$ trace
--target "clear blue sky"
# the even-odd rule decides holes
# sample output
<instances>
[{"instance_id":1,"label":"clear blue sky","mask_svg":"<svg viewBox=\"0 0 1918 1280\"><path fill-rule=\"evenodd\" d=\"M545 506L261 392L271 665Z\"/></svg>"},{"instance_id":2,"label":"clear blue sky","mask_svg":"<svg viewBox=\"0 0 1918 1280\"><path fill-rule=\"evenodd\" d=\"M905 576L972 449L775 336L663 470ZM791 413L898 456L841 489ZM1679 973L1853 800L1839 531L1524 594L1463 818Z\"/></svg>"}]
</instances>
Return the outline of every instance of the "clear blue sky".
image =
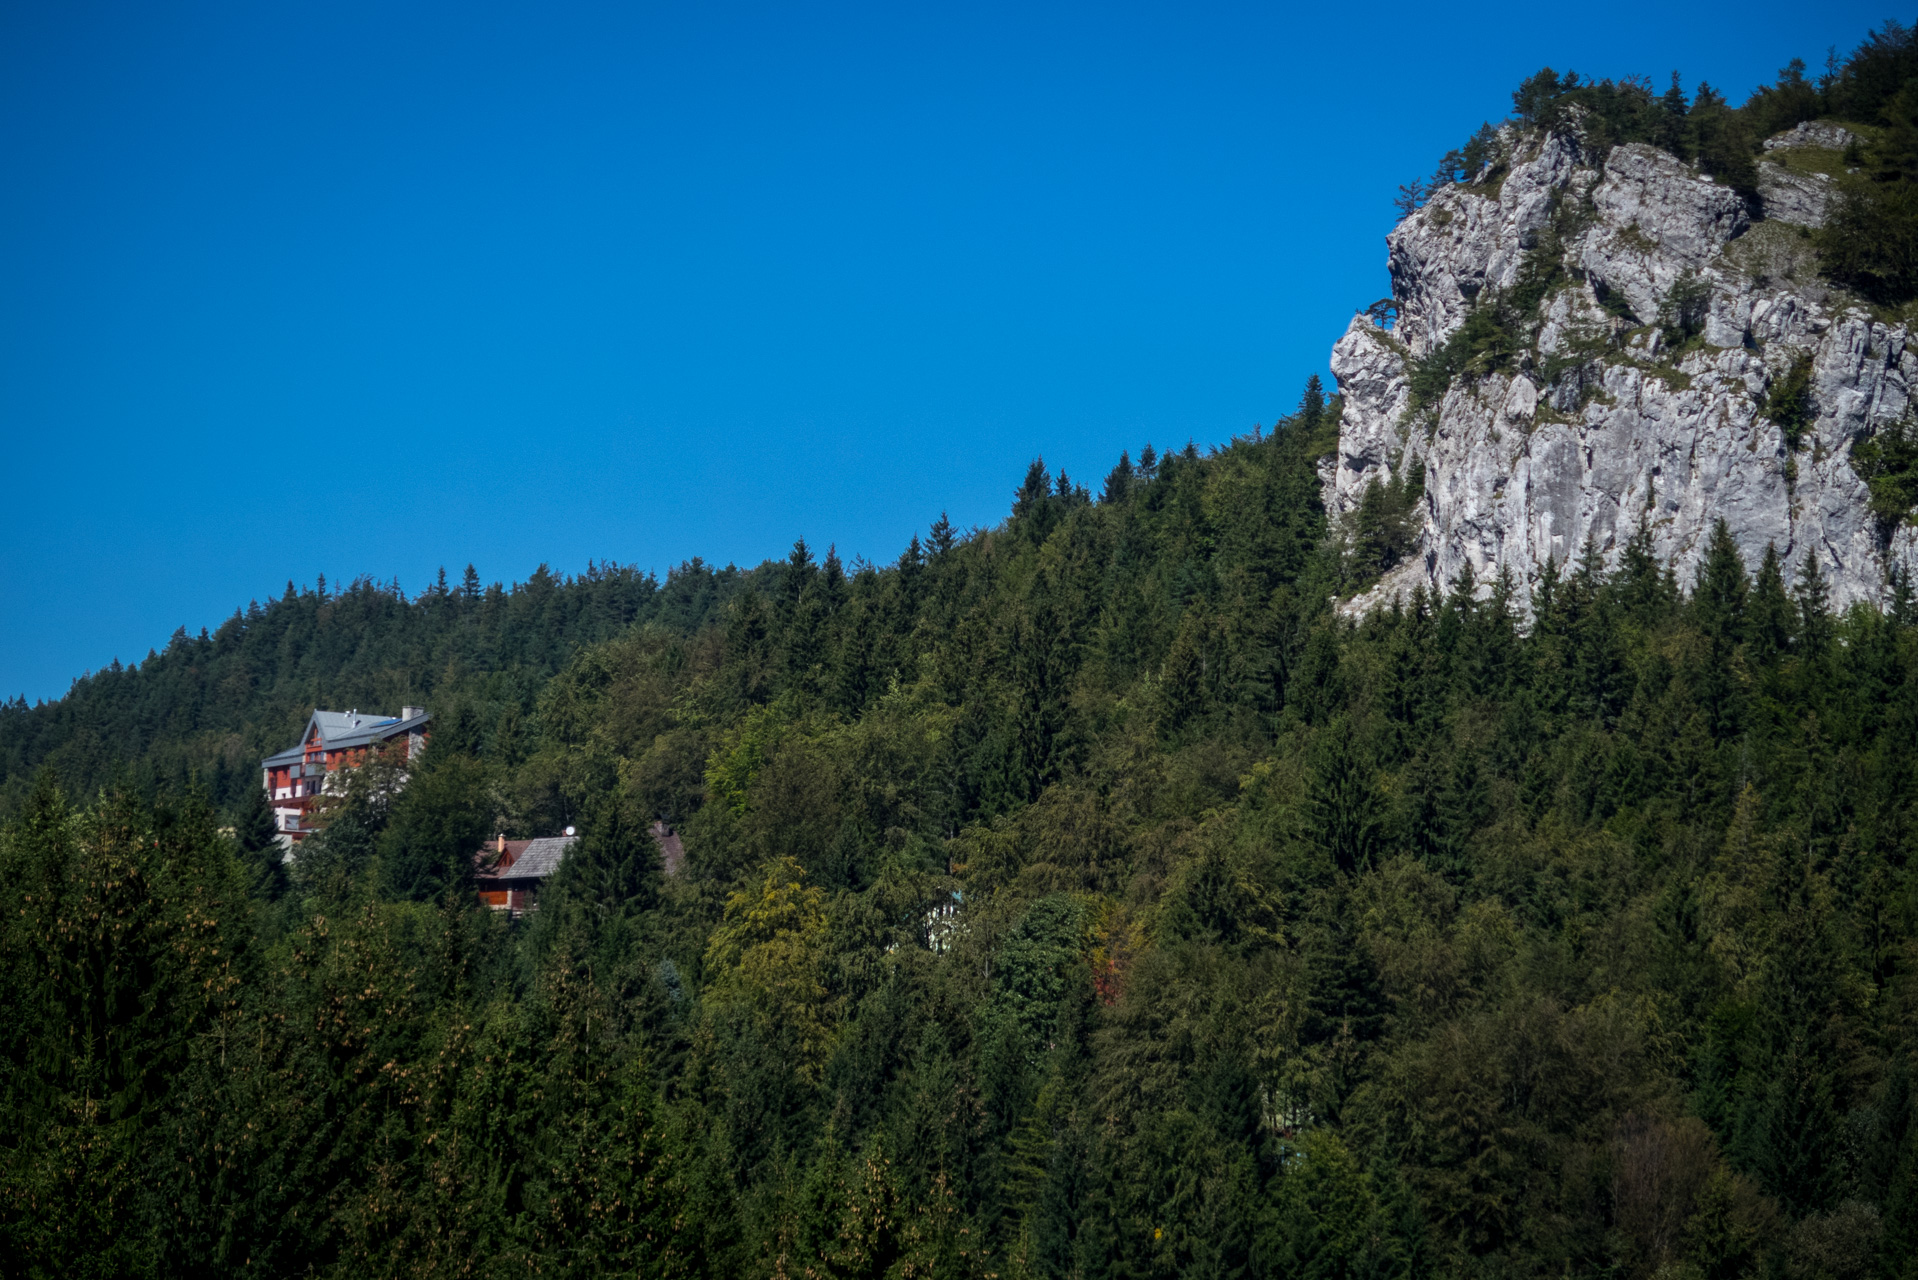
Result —
<instances>
[{"instance_id":1,"label":"clear blue sky","mask_svg":"<svg viewBox=\"0 0 1918 1280\"><path fill-rule=\"evenodd\" d=\"M441 565L504 581L606 558L661 569L692 555L749 565L806 539L883 563L944 510L961 526L996 522L1033 454L1094 483L1126 446L1219 442L1285 411L1354 310L1384 293L1383 244L1394 188L1508 106L1511 87L1537 67L1708 79L1738 100L1789 58L1849 47L1887 12L1860 4L1385 5L703 4L131 3L13 0L0 17L0 696L58 697L74 677L298 583L371 575L417 592Z\"/></svg>"}]
</instances>

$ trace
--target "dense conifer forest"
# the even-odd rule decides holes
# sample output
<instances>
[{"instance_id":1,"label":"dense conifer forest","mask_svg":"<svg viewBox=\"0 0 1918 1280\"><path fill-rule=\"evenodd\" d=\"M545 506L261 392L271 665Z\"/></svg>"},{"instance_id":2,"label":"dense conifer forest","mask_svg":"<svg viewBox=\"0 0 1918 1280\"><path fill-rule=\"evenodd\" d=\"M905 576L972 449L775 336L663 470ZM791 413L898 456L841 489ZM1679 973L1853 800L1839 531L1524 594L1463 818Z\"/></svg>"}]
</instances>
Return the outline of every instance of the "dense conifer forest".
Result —
<instances>
[{"instance_id":1,"label":"dense conifer forest","mask_svg":"<svg viewBox=\"0 0 1918 1280\"><path fill-rule=\"evenodd\" d=\"M23 1276L381 1275L851 1277L1906 1276L1918 1250L1918 601L1898 583L1889 610L1831 610L1815 562L1788 582L1775 555L1745 564L1722 528L1690 581L1650 555L1648 535L1552 569L1521 618L1507 579L1459 582L1354 620L1333 607L1404 549L1409 487L1330 528L1317 496L1340 410L1312 379L1295 413L1216 449L1125 454L1096 491L1034 462L1001 525L962 533L942 520L883 569L807 548L747 572L688 564L661 581L616 566L504 588L297 590L136 664L87 676L60 702L0 713L0 1273ZM293 862L279 859L256 761L292 741L313 705L393 710L406 701L434 712L433 740L403 781L382 764L360 769ZM513 919L477 905L470 857L488 835L550 835L566 824L583 837L533 913ZM668 877L648 829L661 818L684 836L686 866ZM1909 56L1909 35L1887 27L1856 58ZM1535 78L1518 95L1520 114L1546 110Z\"/></svg>"}]
</instances>

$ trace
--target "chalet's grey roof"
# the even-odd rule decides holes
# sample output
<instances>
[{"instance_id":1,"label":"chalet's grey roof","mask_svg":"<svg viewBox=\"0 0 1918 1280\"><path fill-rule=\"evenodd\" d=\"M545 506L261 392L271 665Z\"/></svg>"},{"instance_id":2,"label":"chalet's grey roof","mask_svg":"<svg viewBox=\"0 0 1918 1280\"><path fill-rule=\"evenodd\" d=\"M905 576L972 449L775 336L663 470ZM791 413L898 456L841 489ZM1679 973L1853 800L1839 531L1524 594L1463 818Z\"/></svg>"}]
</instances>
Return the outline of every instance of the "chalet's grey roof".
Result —
<instances>
[{"instance_id":1,"label":"chalet's grey roof","mask_svg":"<svg viewBox=\"0 0 1918 1280\"><path fill-rule=\"evenodd\" d=\"M403 718L353 711L345 713L315 709L295 746L263 760L264 767L300 762L307 739L317 727L322 748L329 751L369 745L387 740L422 727L431 720L430 714L423 712L409 718Z\"/></svg>"},{"instance_id":2,"label":"chalet's grey roof","mask_svg":"<svg viewBox=\"0 0 1918 1280\"><path fill-rule=\"evenodd\" d=\"M578 836L560 836L532 840L507 869L494 873L495 878L501 880L544 879L555 872L571 847L578 840Z\"/></svg>"}]
</instances>

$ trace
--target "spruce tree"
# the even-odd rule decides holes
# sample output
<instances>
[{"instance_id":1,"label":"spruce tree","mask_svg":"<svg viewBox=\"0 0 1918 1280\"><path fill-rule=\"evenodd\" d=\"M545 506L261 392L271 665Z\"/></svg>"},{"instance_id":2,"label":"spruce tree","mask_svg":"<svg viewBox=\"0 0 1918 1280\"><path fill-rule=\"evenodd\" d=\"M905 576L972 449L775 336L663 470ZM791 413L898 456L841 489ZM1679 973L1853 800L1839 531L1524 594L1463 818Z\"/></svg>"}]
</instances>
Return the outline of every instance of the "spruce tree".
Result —
<instances>
[{"instance_id":1,"label":"spruce tree","mask_svg":"<svg viewBox=\"0 0 1918 1280\"><path fill-rule=\"evenodd\" d=\"M1728 653L1743 639L1743 624L1749 585L1745 568L1726 521L1721 517L1715 522L1705 556L1699 565L1693 591L1692 609L1700 627L1718 653Z\"/></svg>"},{"instance_id":2,"label":"spruce tree","mask_svg":"<svg viewBox=\"0 0 1918 1280\"><path fill-rule=\"evenodd\" d=\"M659 855L650 831L650 819L631 798L614 792L594 796L581 816L579 839L541 893L540 907L542 936L557 938L576 928L605 972L631 957L637 942L637 920L658 902L661 870Z\"/></svg>"},{"instance_id":3,"label":"spruce tree","mask_svg":"<svg viewBox=\"0 0 1918 1280\"><path fill-rule=\"evenodd\" d=\"M1699 699L1710 718L1712 732L1719 737L1733 736L1738 730L1740 684L1732 665L1735 654L1744 637L1744 623L1749 586L1743 563L1724 519L1716 521L1705 557L1699 564L1691 601L1691 612L1708 643L1696 678Z\"/></svg>"},{"instance_id":4,"label":"spruce tree","mask_svg":"<svg viewBox=\"0 0 1918 1280\"><path fill-rule=\"evenodd\" d=\"M1795 588L1793 602L1797 610L1799 646L1808 657L1822 656L1829 648L1832 630L1832 620L1829 605L1829 592L1814 551L1808 554L1801 568Z\"/></svg>"},{"instance_id":5,"label":"spruce tree","mask_svg":"<svg viewBox=\"0 0 1918 1280\"><path fill-rule=\"evenodd\" d=\"M1326 404L1322 382L1316 373L1309 376L1297 412L1297 419L1304 434L1309 438L1316 434L1323 422Z\"/></svg>"},{"instance_id":6,"label":"spruce tree","mask_svg":"<svg viewBox=\"0 0 1918 1280\"><path fill-rule=\"evenodd\" d=\"M1707 83L1700 81L1688 119L1694 147L1700 166L1713 177L1741 192L1756 195L1757 172L1752 155L1753 146L1744 121L1732 111L1725 99Z\"/></svg>"},{"instance_id":7,"label":"spruce tree","mask_svg":"<svg viewBox=\"0 0 1918 1280\"><path fill-rule=\"evenodd\" d=\"M1899 627L1908 627L1918 620L1918 594L1913 591L1910 569L1903 562L1894 564L1889 575L1887 617Z\"/></svg>"},{"instance_id":8,"label":"spruce tree","mask_svg":"<svg viewBox=\"0 0 1918 1280\"><path fill-rule=\"evenodd\" d=\"M1381 835L1378 799L1372 788L1372 764L1353 740L1348 723L1335 718L1317 735L1309 780L1307 808L1312 837L1337 869L1351 876L1368 869L1377 853Z\"/></svg>"},{"instance_id":9,"label":"spruce tree","mask_svg":"<svg viewBox=\"0 0 1918 1280\"><path fill-rule=\"evenodd\" d=\"M1797 611L1784 583L1782 565L1774 544L1768 543L1749 599L1746 632L1752 660L1759 666L1775 666L1791 649L1796 633Z\"/></svg>"},{"instance_id":10,"label":"spruce tree","mask_svg":"<svg viewBox=\"0 0 1918 1280\"><path fill-rule=\"evenodd\" d=\"M285 851L277 827L277 822L263 786L248 786L244 798L232 818L241 864L246 869L254 895L266 901L276 901L283 896L288 883L285 865Z\"/></svg>"},{"instance_id":11,"label":"spruce tree","mask_svg":"<svg viewBox=\"0 0 1918 1280\"><path fill-rule=\"evenodd\" d=\"M914 533L895 565L897 596L900 608L897 620L903 633L911 631L911 620L917 616L926 568L924 553L918 536Z\"/></svg>"},{"instance_id":12,"label":"spruce tree","mask_svg":"<svg viewBox=\"0 0 1918 1280\"><path fill-rule=\"evenodd\" d=\"M1015 519L1029 516L1042 509L1051 491L1051 478L1042 457L1036 457L1030 464L1024 479L1015 493L1012 514Z\"/></svg>"},{"instance_id":13,"label":"spruce tree","mask_svg":"<svg viewBox=\"0 0 1918 1280\"><path fill-rule=\"evenodd\" d=\"M1659 100L1650 132L1653 144L1681 159L1689 159L1691 152L1690 143L1689 104L1678 73L1675 69L1671 74L1669 88Z\"/></svg>"},{"instance_id":14,"label":"spruce tree","mask_svg":"<svg viewBox=\"0 0 1918 1280\"><path fill-rule=\"evenodd\" d=\"M957 542L956 531L944 511L929 531L929 543L933 558L938 559L952 551Z\"/></svg>"},{"instance_id":15,"label":"spruce tree","mask_svg":"<svg viewBox=\"0 0 1918 1280\"><path fill-rule=\"evenodd\" d=\"M1651 529L1652 516L1655 509L1655 495L1649 483L1638 525L1623 549L1612 589L1625 613L1641 625L1652 625L1661 620L1675 602L1675 595L1665 578L1665 570L1655 553Z\"/></svg>"},{"instance_id":16,"label":"spruce tree","mask_svg":"<svg viewBox=\"0 0 1918 1280\"><path fill-rule=\"evenodd\" d=\"M497 825L489 790L492 776L480 761L452 750L449 744L435 741L412 770L412 776L392 802L389 820L378 841L386 892L397 898L431 902L452 893L463 902L471 899L474 857Z\"/></svg>"},{"instance_id":17,"label":"spruce tree","mask_svg":"<svg viewBox=\"0 0 1918 1280\"><path fill-rule=\"evenodd\" d=\"M1105 504L1114 504L1123 503L1129 495L1133 482L1133 469L1128 451L1122 451L1121 458L1106 478L1100 501Z\"/></svg>"},{"instance_id":18,"label":"spruce tree","mask_svg":"<svg viewBox=\"0 0 1918 1280\"><path fill-rule=\"evenodd\" d=\"M847 577L843 563L837 555L836 544L829 544L827 556L822 563L818 584L823 608L828 618L836 613L845 605L848 595Z\"/></svg>"}]
</instances>

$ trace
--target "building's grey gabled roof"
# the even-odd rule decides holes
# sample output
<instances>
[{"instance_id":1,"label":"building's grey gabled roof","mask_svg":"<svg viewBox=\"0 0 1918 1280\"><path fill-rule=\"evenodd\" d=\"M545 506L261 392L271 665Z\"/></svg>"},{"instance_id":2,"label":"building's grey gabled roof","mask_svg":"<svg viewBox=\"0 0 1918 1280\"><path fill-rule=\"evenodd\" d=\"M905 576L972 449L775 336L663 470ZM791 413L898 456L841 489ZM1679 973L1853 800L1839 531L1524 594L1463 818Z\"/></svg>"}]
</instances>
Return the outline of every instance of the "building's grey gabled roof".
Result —
<instances>
[{"instance_id":1,"label":"building's grey gabled roof","mask_svg":"<svg viewBox=\"0 0 1918 1280\"><path fill-rule=\"evenodd\" d=\"M301 760L307 739L318 728L321 748L328 751L371 745L411 732L426 725L432 717L424 712L409 718L403 718L353 711L345 713L315 709L295 746L263 760L263 767L297 763Z\"/></svg>"},{"instance_id":2,"label":"building's grey gabled roof","mask_svg":"<svg viewBox=\"0 0 1918 1280\"><path fill-rule=\"evenodd\" d=\"M309 722L307 733L318 726L322 746L329 751L381 742L425 725L431 718L429 714L422 713L408 719L357 712L344 713L316 710Z\"/></svg>"},{"instance_id":3,"label":"building's grey gabled roof","mask_svg":"<svg viewBox=\"0 0 1918 1280\"><path fill-rule=\"evenodd\" d=\"M568 851L578 840L578 836L560 836L531 840L508 868L494 873L494 877L499 880L543 879L557 871Z\"/></svg>"}]
</instances>

